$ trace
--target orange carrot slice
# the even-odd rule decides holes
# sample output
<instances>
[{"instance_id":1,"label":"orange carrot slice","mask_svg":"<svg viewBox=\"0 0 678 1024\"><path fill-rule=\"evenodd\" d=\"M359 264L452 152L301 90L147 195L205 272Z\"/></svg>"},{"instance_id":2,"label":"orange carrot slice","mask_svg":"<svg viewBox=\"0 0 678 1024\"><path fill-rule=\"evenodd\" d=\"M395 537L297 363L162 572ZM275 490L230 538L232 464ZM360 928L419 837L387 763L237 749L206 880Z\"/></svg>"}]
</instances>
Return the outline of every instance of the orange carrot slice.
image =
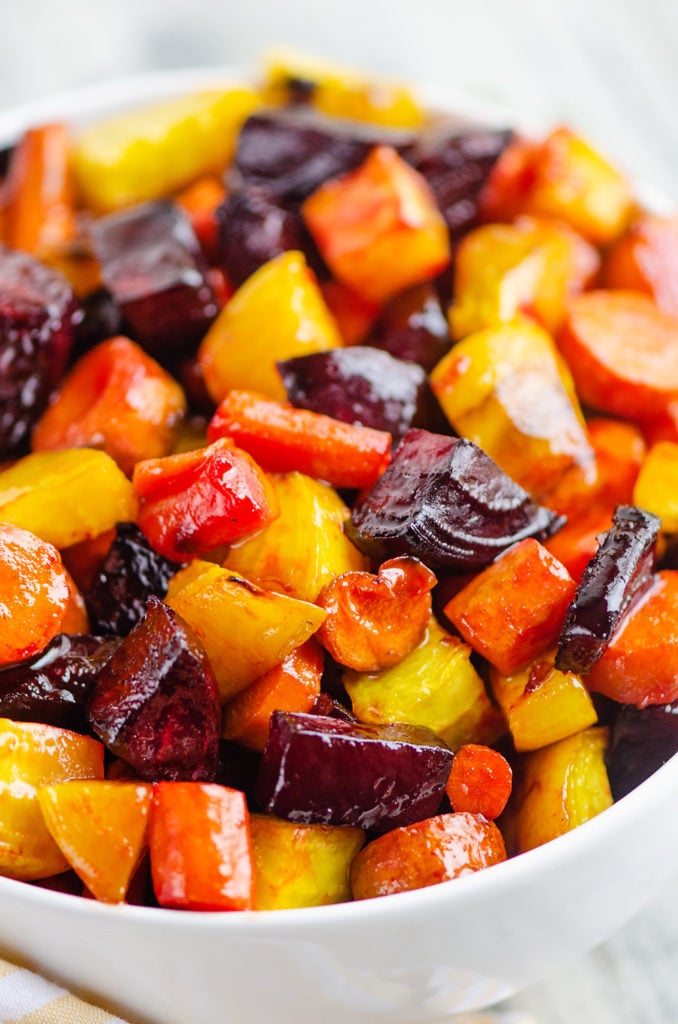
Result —
<instances>
[{"instance_id":1,"label":"orange carrot slice","mask_svg":"<svg viewBox=\"0 0 678 1024\"><path fill-rule=\"evenodd\" d=\"M512 770L508 762L500 752L488 746L480 744L466 744L456 751L446 787L446 792L454 810L458 812L468 812L482 815L489 820L493 820L501 814L507 804L512 788Z\"/></svg>"},{"instance_id":2,"label":"orange carrot slice","mask_svg":"<svg viewBox=\"0 0 678 1024\"><path fill-rule=\"evenodd\" d=\"M53 123L29 129L22 137L12 157L7 182L6 234L9 246L43 257L75 236L75 213L74 194L71 170L71 147L70 132L65 124Z\"/></svg>"}]
</instances>

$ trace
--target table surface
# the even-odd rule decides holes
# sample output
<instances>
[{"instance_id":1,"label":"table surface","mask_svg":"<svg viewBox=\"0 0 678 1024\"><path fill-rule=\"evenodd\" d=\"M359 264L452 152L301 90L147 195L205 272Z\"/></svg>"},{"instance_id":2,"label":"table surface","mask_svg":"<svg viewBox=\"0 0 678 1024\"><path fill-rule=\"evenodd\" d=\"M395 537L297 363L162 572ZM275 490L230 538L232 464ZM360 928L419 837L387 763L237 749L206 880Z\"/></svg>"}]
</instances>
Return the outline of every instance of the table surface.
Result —
<instances>
[{"instance_id":1,"label":"table surface","mask_svg":"<svg viewBox=\"0 0 678 1024\"><path fill-rule=\"evenodd\" d=\"M678 119L675 99L678 92L678 5L675 0L465 0L345 0L331 8L318 0L249 0L246 5L227 0L96 0L62 0L58 5L46 0L0 0L0 109L58 89L156 68L255 62L263 48L283 45L413 81L432 83L514 106L538 117L572 123L638 179L652 182L678 200ZM650 905L605 945L506 1004L505 1010L525 1012L534 1024L677 1024L678 1015L678 873Z\"/></svg>"}]
</instances>

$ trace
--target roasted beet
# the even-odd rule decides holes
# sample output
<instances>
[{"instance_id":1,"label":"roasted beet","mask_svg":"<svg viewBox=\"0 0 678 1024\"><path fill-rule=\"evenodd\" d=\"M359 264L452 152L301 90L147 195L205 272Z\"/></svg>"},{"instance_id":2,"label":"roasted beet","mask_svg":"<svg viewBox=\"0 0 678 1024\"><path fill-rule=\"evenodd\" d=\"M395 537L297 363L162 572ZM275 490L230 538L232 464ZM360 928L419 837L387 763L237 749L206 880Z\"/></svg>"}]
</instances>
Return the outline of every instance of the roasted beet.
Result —
<instances>
[{"instance_id":1,"label":"roasted beet","mask_svg":"<svg viewBox=\"0 0 678 1024\"><path fill-rule=\"evenodd\" d=\"M98 673L117 647L117 640L86 635L69 636L61 634L54 638L37 657L0 671L0 716L18 721L38 722L82 732L89 732L85 704L90 690Z\"/></svg>"},{"instance_id":2,"label":"roasted beet","mask_svg":"<svg viewBox=\"0 0 678 1024\"><path fill-rule=\"evenodd\" d=\"M220 711L216 681L204 650L193 632L178 615L156 598L149 598L145 616L123 641L97 678L89 700L89 719L93 730L113 752L135 768L141 778L149 780L209 781L214 778L218 763Z\"/></svg>"},{"instance_id":3,"label":"roasted beet","mask_svg":"<svg viewBox=\"0 0 678 1024\"><path fill-rule=\"evenodd\" d=\"M310 710L311 714L338 719L351 722L356 722L355 716L341 703L325 692L321 692L316 699Z\"/></svg>"},{"instance_id":4,"label":"roasted beet","mask_svg":"<svg viewBox=\"0 0 678 1024\"><path fill-rule=\"evenodd\" d=\"M664 705L653 705L642 709L629 705L622 706L612 726L606 756L606 761L613 797L617 801L646 779L678 751L678 702Z\"/></svg>"},{"instance_id":5,"label":"roasted beet","mask_svg":"<svg viewBox=\"0 0 678 1024\"><path fill-rule=\"evenodd\" d=\"M388 305L374 329L370 338L370 344L386 351L398 359L416 363L429 373L451 347L451 341L448 324L439 298L432 284L425 284L400 294Z\"/></svg>"},{"instance_id":6,"label":"roasted beet","mask_svg":"<svg viewBox=\"0 0 678 1024\"><path fill-rule=\"evenodd\" d=\"M532 502L528 494L505 474L483 451L470 441L413 429L406 434L386 470L369 492L355 507L345 529L355 544L378 561L401 554L413 554L432 569L447 568L460 572L477 570L489 564L508 547L527 537L542 539L552 534L564 521L554 513Z\"/></svg>"},{"instance_id":7,"label":"roasted beet","mask_svg":"<svg viewBox=\"0 0 678 1024\"><path fill-rule=\"evenodd\" d=\"M101 263L104 281L124 315L134 338L151 354L162 361L179 351L190 351L203 336L219 308L209 279L208 270L200 244L185 212L168 200L143 204L105 217L95 222L91 230L94 249Z\"/></svg>"},{"instance_id":8,"label":"roasted beet","mask_svg":"<svg viewBox=\"0 0 678 1024\"><path fill-rule=\"evenodd\" d=\"M355 826L380 831L412 823L435 814L440 804L452 761L452 751L430 730L420 726L392 725L366 725L318 715L276 711L272 716L268 742L264 753L257 789L258 800L268 812L291 821Z\"/></svg>"},{"instance_id":9,"label":"roasted beet","mask_svg":"<svg viewBox=\"0 0 678 1024\"><path fill-rule=\"evenodd\" d=\"M152 596L164 599L170 578L178 571L180 565L163 557L152 548L142 532L134 523L119 523L116 528L116 536L84 597L92 629L96 634L112 634L125 637L143 616L148 598Z\"/></svg>"},{"instance_id":10,"label":"roasted beet","mask_svg":"<svg viewBox=\"0 0 678 1024\"><path fill-rule=\"evenodd\" d=\"M357 167L375 145L388 144L404 154L411 149L415 138L408 132L390 130L325 117L307 108L267 110L251 115L241 129L229 186L239 188L241 184L266 186L278 195L301 202L322 183Z\"/></svg>"},{"instance_id":11,"label":"roasted beet","mask_svg":"<svg viewBox=\"0 0 678 1024\"><path fill-rule=\"evenodd\" d=\"M591 670L622 623L624 614L634 599L642 594L652 584L655 559L655 550L661 522L655 515L634 506L618 506L614 514L612 526L604 536L595 554L587 566L574 598L568 609L558 644L556 666L559 670L584 674Z\"/></svg>"},{"instance_id":12,"label":"roasted beet","mask_svg":"<svg viewBox=\"0 0 678 1024\"><path fill-rule=\"evenodd\" d=\"M84 297L81 302L82 318L76 329L73 355L74 359L83 354L95 345L109 338L125 332L124 327L124 320L120 309L112 295L107 289L102 287Z\"/></svg>"},{"instance_id":13,"label":"roasted beet","mask_svg":"<svg viewBox=\"0 0 678 1024\"><path fill-rule=\"evenodd\" d=\"M344 422L366 426L391 433L396 443L410 427L429 427L434 416L435 401L430 391L425 372L417 365L401 361L378 349L364 346L353 346L297 357L276 363L290 402L296 407L324 413Z\"/></svg>"},{"instance_id":14,"label":"roasted beet","mask_svg":"<svg viewBox=\"0 0 678 1024\"><path fill-rule=\"evenodd\" d=\"M321 272L322 262L314 243L294 205L283 199L268 187L245 185L242 189L233 189L217 212L219 262L234 285L239 286L257 269L285 251L294 250L303 251L311 267L317 272Z\"/></svg>"},{"instance_id":15,"label":"roasted beet","mask_svg":"<svg viewBox=\"0 0 678 1024\"><path fill-rule=\"evenodd\" d=\"M457 127L443 121L437 123L429 132L424 134L409 160L428 182L448 226L452 240L456 241L478 222L478 197L495 163L512 138L511 131L478 129L460 132Z\"/></svg>"},{"instance_id":16,"label":"roasted beet","mask_svg":"<svg viewBox=\"0 0 678 1024\"><path fill-rule=\"evenodd\" d=\"M0 245L0 460L17 454L28 439L31 429L46 407L49 398L65 370L72 346L75 326L80 318L80 311L69 284L64 276L39 262L29 254Z\"/></svg>"}]
</instances>

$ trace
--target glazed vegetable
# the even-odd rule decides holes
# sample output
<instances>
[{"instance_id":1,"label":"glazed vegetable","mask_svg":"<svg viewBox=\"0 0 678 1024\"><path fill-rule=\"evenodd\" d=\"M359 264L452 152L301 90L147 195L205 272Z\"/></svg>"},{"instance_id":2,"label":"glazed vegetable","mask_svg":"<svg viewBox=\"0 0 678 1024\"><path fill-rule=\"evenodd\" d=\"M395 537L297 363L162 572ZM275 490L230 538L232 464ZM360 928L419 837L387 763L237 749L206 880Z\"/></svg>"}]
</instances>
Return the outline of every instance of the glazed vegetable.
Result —
<instances>
[{"instance_id":1,"label":"glazed vegetable","mask_svg":"<svg viewBox=\"0 0 678 1024\"><path fill-rule=\"evenodd\" d=\"M454 879L556 838L619 800L678 750L678 659L675 482L678 446L675 221L644 212L622 175L572 130L560 127L539 140L481 128L426 111L407 89L281 59L258 88L228 88L177 98L72 132L60 123L31 126L10 151L0 193L0 777L0 872L30 882L63 872L95 899L204 911L270 910L369 898Z\"/></svg>"}]
</instances>

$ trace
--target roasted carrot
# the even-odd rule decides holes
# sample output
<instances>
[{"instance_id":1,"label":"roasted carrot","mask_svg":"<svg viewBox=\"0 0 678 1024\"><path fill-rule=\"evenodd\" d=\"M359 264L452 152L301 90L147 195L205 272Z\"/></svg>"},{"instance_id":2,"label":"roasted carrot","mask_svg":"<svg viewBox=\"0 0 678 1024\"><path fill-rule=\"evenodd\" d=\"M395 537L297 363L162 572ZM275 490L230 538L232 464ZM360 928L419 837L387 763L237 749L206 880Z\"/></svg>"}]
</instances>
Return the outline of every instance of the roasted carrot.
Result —
<instances>
[{"instance_id":1,"label":"roasted carrot","mask_svg":"<svg viewBox=\"0 0 678 1024\"><path fill-rule=\"evenodd\" d=\"M275 401L253 392L233 390L229 392L218 408L208 428L208 440L212 442L222 437L229 437L240 448L246 451L265 469L281 472L298 471L338 487L359 488L371 486L390 462L391 434L363 426L356 426L336 420L331 417Z\"/></svg>"},{"instance_id":2,"label":"roasted carrot","mask_svg":"<svg viewBox=\"0 0 678 1024\"><path fill-rule=\"evenodd\" d=\"M600 536L612 526L613 506L595 506L588 511L567 522L555 535L544 542L546 549L565 566L574 581L579 582L586 566L597 550Z\"/></svg>"},{"instance_id":3,"label":"roasted carrot","mask_svg":"<svg viewBox=\"0 0 678 1024\"><path fill-rule=\"evenodd\" d=\"M571 369L578 392L584 402L603 411L634 420L652 420L661 415L678 397L678 319L660 310L650 297L635 292L598 290L579 295L571 301L565 323L559 335L560 348Z\"/></svg>"},{"instance_id":4,"label":"roasted carrot","mask_svg":"<svg viewBox=\"0 0 678 1024\"><path fill-rule=\"evenodd\" d=\"M268 735L270 715L276 710L306 713L310 710L319 693L324 661L322 648L312 639L294 650L277 666L270 670L234 697L227 705L224 712L223 734L226 739L232 739L256 751L263 751Z\"/></svg>"},{"instance_id":5,"label":"roasted carrot","mask_svg":"<svg viewBox=\"0 0 678 1024\"><path fill-rule=\"evenodd\" d=\"M610 289L632 289L648 294L666 312L678 317L678 280L675 269L678 261L678 216L645 215L637 220L626 233L609 251L603 268L603 284Z\"/></svg>"},{"instance_id":6,"label":"roasted carrot","mask_svg":"<svg viewBox=\"0 0 678 1024\"><path fill-rule=\"evenodd\" d=\"M225 199L226 191L223 185L215 175L205 175L198 178L176 195L176 201L188 214L194 230L210 262L215 258L217 249L217 209Z\"/></svg>"},{"instance_id":7,"label":"roasted carrot","mask_svg":"<svg viewBox=\"0 0 678 1024\"><path fill-rule=\"evenodd\" d=\"M502 813L510 797L512 786L512 770L508 762L500 752L488 746L480 744L466 744L456 751L446 787L446 792L453 808L457 812L464 811L482 815L489 820L494 820Z\"/></svg>"},{"instance_id":8,"label":"roasted carrot","mask_svg":"<svg viewBox=\"0 0 678 1024\"><path fill-rule=\"evenodd\" d=\"M65 124L52 123L32 128L25 132L13 153L7 179L6 240L10 246L44 257L75 236L75 205L71 166L71 140L69 130Z\"/></svg>"},{"instance_id":9,"label":"roasted carrot","mask_svg":"<svg viewBox=\"0 0 678 1024\"><path fill-rule=\"evenodd\" d=\"M318 633L318 637L336 661L359 672L376 672L394 665L411 653L424 636L431 615L431 591L437 581L434 574L416 558L404 556L384 562L376 575L360 571L343 572L322 589L316 602L327 611L327 616Z\"/></svg>"}]
</instances>

